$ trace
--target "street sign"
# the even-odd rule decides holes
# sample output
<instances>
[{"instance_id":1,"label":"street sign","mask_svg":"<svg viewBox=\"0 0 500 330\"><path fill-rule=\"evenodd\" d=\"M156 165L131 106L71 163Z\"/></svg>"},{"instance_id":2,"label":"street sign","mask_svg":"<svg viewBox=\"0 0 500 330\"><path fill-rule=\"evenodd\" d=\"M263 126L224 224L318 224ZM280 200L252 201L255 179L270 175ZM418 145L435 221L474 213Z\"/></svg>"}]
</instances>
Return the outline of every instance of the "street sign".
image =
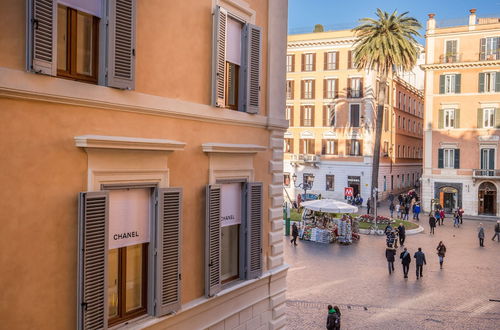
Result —
<instances>
[{"instance_id":1,"label":"street sign","mask_svg":"<svg viewBox=\"0 0 500 330\"><path fill-rule=\"evenodd\" d=\"M345 187L344 189L344 193L345 197L353 197L353 188L351 187Z\"/></svg>"}]
</instances>

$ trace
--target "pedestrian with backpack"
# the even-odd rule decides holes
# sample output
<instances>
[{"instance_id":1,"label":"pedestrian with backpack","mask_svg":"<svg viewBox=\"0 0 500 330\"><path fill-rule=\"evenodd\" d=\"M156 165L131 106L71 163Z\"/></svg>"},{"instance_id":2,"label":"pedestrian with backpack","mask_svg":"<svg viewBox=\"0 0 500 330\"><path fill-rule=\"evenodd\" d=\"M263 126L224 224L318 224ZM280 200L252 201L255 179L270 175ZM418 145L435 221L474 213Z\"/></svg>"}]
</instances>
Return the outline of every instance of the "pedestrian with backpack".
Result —
<instances>
[{"instance_id":1,"label":"pedestrian with backpack","mask_svg":"<svg viewBox=\"0 0 500 330\"><path fill-rule=\"evenodd\" d=\"M328 305L328 313L326 325L327 330L335 330L340 329L340 317L332 306L333 305Z\"/></svg>"},{"instance_id":2,"label":"pedestrian with backpack","mask_svg":"<svg viewBox=\"0 0 500 330\"><path fill-rule=\"evenodd\" d=\"M436 249L437 250L438 258L439 256L440 269L444 268L443 267L444 258L446 253L446 246L442 243L444 242L440 241Z\"/></svg>"}]
</instances>

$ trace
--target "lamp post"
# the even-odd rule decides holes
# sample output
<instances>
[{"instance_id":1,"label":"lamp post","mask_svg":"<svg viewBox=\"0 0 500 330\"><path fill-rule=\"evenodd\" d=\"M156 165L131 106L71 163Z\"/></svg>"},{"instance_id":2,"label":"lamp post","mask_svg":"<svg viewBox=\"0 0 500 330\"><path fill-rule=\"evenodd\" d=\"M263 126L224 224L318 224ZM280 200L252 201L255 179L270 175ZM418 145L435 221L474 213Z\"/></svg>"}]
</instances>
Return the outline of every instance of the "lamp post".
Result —
<instances>
[{"instance_id":1,"label":"lamp post","mask_svg":"<svg viewBox=\"0 0 500 330\"><path fill-rule=\"evenodd\" d=\"M307 190L311 190L313 185L314 179L314 175L312 174L308 176L307 177L307 181L302 183L296 184L297 178L297 176L295 172L292 176L293 181L296 188L302 188L304 191L304 198L308 197L307 196Z\"/></svg>"}]
</instances>

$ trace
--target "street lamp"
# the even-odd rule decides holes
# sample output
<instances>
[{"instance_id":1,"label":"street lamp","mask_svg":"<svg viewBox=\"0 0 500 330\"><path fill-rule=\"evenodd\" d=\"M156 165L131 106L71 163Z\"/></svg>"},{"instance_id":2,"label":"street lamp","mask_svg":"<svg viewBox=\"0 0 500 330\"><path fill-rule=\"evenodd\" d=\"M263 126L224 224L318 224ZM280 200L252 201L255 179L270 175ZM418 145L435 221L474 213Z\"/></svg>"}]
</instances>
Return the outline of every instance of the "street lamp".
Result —
<instances>
[{"instance_id":1,"label":"street lamp","mask_svg":"<svg viewBox=\"0 0 500 330\"><path fill-rule=\"evenodd\" d=\"M311 174L307 176L307 181L302 183L296 184L297 178L297 176L295 172L292 176L293 181L296 188L302 188L304 191L304 198L306 198L306 196L307 190L311 190L313 185L314 180L314 176L315 175Z\"/></svg>"}]
</instances>

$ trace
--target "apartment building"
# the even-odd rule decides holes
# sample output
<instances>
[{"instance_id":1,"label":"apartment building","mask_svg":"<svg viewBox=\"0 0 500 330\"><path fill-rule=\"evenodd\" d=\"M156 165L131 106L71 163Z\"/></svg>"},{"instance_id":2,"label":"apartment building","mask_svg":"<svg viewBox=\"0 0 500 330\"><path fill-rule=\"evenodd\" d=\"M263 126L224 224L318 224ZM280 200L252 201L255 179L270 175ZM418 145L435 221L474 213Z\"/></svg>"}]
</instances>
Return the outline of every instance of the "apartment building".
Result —
<instances>
[{"instance_id":1,"label":"apartment building","mask_svg":"<svg viewBox=\"0 0 500 330\"><path fill-rule=\"evenodd\" d=\"M439 203L449 212L458 207L462 207L467 215L499 215L498 198L497 193L500 182L500 172L496 169L498 165L498 146L500 139L500 98L500 18L478 17L475 9L471 9L469 17L464 17L463 24L457 24L456 19L451 27L444 22L438 25L434 14L429 14L426 36L426 64L422 66L425 71L425 147L423 183L423 195L424 207L430 208L432 203Z\"/></svg>"},{"instance_id":2,"label":"apartment building","mask_svg":"<svg viewBox=\"0 0 500 330\"><path fill-rule=\"evenodd\" d=\"M142 1L128 0L1 0L0 45L3 51L0 61L0 179L3 188L0 194L1 243L0 272L0 329L218 329L278 329L285 325L285 279L287 268L283 261L282 184L282 144L287 122L284 118L287 0Z\"/></svg>"},{"instance_id":3,"label":"apartment building","mask_svg":"<svg viewBox=\"0 0 500 330\"><path fill-rule=\"evenodd\" d=\"M344 188L352 187L355 195L360 194L366 201L370 194L375 128L376 97L378 90L378 80L375 72L360 70L353 67L352 51L355 40L352 30L344 30L292 35L288 36L286 117L289 121L289 128L285 135L284 179L285 195L293 200L302 190L298 185L309 182L314 178L312 192L319 193L326 198L344 199ZM387 96L381 145L381 159L379 177L380 198L413 188L421 176L423 93L407 81L409 76L420 84L419 75L403 74L390 77L387 87Z\"/></svg>"}]
</instances>

